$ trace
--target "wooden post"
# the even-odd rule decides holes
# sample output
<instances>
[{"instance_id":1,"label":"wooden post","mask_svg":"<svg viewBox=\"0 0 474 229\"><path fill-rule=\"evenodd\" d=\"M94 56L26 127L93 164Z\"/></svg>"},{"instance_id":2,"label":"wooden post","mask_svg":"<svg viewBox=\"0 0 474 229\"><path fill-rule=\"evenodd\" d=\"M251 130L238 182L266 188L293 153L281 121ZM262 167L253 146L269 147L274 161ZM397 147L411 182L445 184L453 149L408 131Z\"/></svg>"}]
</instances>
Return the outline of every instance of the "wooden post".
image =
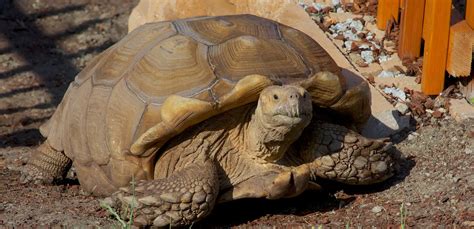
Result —
<instances>
[{"instance_id":1,"label":"wooden post","mask_svg":"<svg viewBox=\"0 0 474 229\"><path fill-rule=\"evenodd\" d=\"M466 0L466 20L469 25L474 29L474 0Z\"/></svg>"},{"instance_id":2,"label":"wooden post","mask_svg":"<svg viewBox=\"0 0 474 229\"><path fill-rule=\"evenodd\" d=\"M428 34L431 34L431 30L433 26L432 22L432 18L428 17L426 17L426 13L428 12L432 12L433 10L432 8L433 4L433 0L426 0L425 3L425 10L423 24L423 29L422 38L426 40L428 36Z\"/></svg>"},{"instance_id":3,"label":"wooden post","mask_svg":"<svg viewBox=\"0 0 474 229\"><path fill-rule=\"evenodd\" d=\"M399 8L400 2L400 0L392 0L391 7L392 5L391 11L391 15L395 20L398 24L399 20L399 14L400 6Z\"/></svg>"},{"instance_id":4,"label":"wooden post","mask_svg":"<svg viewBox=\"0 0 474 229\"><path fill-rule=\"evenodd\" d=\"M400 27L401 28L399 41L398 52L400 59L407 58L412 58L419 57L420 55L422 39L423 23L425 0L404 0L404 6L402 6L402 14L401 18Z\"/></svg>"},{"instance_id":5,"label":"wooden post","mask_svg":"<svg viewBox=\"0 0 474 229\"><path fill-rule=\"evenodd\" d=\"M451 26L450 30L448 51L446 69L452 76L456 77L465 76L469 76L471 72L471 67L473 51L474 41L474 31L468 24L466 20L464 20L452 26Z\"/></svg>"},{"instance_id":6,"label":"wooden post","mask_svg":"<svg viewBox=\"0 0 474 229\"><path fill-rule=\"evenodd\" d=\"M427 0L427 5L430 5L424 16L429 21L427 31L427 33L423 33L425 36L425 43L423 63L423 67L421 87L424 94L431 95L439 94L444 89L444 82L446 65L446 61L448 45L450 20L450 16L452 4L452 0Z\"/></svg>"},{"instance_id":7,"label":"wooden post","mask_svg":"<svg viewBox=\"0 0 474 229\"><path fill-rule=\"evenodd\" d=\"M399 5L399 1L401 0L380 0L378 1L377 16L377 27L381 30L385 30L386 28L387 22L392 18L394 18L398 23Z\"/></svg>"}]
</instances>

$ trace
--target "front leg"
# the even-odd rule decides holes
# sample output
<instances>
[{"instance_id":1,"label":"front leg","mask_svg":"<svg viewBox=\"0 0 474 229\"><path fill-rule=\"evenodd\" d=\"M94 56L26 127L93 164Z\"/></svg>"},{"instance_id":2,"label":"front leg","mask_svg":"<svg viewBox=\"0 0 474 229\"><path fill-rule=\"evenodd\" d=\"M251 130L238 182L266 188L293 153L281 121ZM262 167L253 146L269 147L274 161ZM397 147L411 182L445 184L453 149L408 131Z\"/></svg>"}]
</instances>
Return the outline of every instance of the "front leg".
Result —
<instances>
[{"instance_id":1,"label":"front leg","mask_svg":"<svg viewBox=\"0 0 474 229\"><path fill-rule=\"evenodd\" d=\"M141 225L168 226L180 226L187 225L200 220L209 214L213 208L219 191L219 184L217 172L214 162L210 160L206 160L205 162L191 165L173 174L167 178L148 181L138 181L134 190L127 188L122 188L117 192L112 195L112 205L120 212L123 217L129 217L130 213L130 205L133 210L133 218L134 224Z\"/></svg>"},{"instance_id":2,"label":"front leg","mask_svg":"<svg viewBox=\"0 0 474 229\"><path fill-rule=\"evenodd\" d=\"M385 180L393 175L395 167L395 161L390 151L391 145L380 140L368 139L357 133L342 126L314 120L307 128L302 136L292 147L286 155L280 162L289 166L301 164L309 164L311 171L312 181L317 182L318 178L322 178L337 181L343 183L355 185L365 185L380 182Z\"/></svg>"}]
</instances>

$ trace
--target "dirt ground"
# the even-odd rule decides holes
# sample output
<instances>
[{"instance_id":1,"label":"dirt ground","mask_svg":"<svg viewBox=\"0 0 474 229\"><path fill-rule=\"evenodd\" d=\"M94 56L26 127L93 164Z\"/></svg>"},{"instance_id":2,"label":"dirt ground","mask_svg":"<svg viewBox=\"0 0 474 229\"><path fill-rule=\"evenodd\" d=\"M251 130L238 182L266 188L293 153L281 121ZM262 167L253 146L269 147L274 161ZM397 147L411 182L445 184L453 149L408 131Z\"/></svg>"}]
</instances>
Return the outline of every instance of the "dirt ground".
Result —
<instances>
[{"instance_id":1,"label":"dirt ground","mask_svg":"<svg viewBox=\"0 0 474 229\"><path fill-rule=\"evenodd\" d=\"M97 198L85 195L76 180L69 180L56 186L21 185L19 181L19 171L25 163L31 150L44 140L36 129L51 116L70 82L79 71L96 55L126 34L128 16L136 0L94 0L69 1L65 0L0 0L0 226L18 227L51 226L89 226L110 227L118 225L100 206ZM279 227L298 226L306 228L321 225L332 228L355 227L397 228L402 224L416 228L474 228L474 119L459 123L449 119L444 119L429 126L425 126L410 134L408 130L393 138L396 143L396 151L401 154L400 165L396 176L381 184L365 187L342 186L326 181L327 192L307 192L297 198L273 201L261 200L243 200L218 206L211 216L192 226L203 228L242 227Z\"/></svg>"}]
</instances>

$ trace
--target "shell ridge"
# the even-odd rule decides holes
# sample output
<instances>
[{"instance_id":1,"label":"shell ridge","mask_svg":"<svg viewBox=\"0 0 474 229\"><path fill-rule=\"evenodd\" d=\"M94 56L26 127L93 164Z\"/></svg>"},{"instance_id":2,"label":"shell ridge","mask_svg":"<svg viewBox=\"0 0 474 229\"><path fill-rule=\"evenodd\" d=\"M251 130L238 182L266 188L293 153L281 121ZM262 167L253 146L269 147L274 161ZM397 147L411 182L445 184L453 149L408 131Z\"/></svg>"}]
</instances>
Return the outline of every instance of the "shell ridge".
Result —
<instances>
[{"instance_id":1,"label":"shell ridge","mask_svg":"<svg viewBox=\"0 0 474 229\"><path fill-rule=\"evenodd\" d=\"M89 105L91 97L94 87L94 85L92 81L92 79L91 77L88 81L90 80L91 88L91 89L88 94L87 99L87 105L85 109L84 118L85 122L83 123L88 123L88 119ZM84 133L86 141L85 142L87 150L88 148L89 154L92 154L89 142L87 139L87 133L88 129L86 124L84 127ZM92 163L92 161L96 162L94 160L90 160Z\"/></svg>"},{"instance_id":2,"label":"shell ridge","mask_svg":"<svg viewBox=\"0 0 474 229\"><path fill-rule=\"evenodd\" d=\"M127 82L125 78L121 78L117 83L118 84L122 82L120 81L124 81L125 86L127 90L130 94L136 96L134 97L138 99L138 102L142 102L143 106L140 113L141 114L140 119L141 120L142 119L145 112L145 110L148 105L149 104L141 100L140 99L136 94L136 93L132 91L128 86L127 88ZM132 137L132 139L130 145L123 149L120 149L120 152L122 155L128 155L126 154L132 155L129 153L130 151L130 147L134 142ZM140 122L138 122L134 124L136 125L132 125L131 136L134 137L139 127ZM107 102L107 107L111 106L110 105L110 101L113 96L114 92L114 90L119 90L120 87L115 87L112 90ZM110 151L112 150L111 149L107 143L107 149L109 150L111 157L118 156L114 154L117 152ZM106 130L106 142L109 143L110 137L110 132ZM109 122L107 118L110 115L106 115L106 121L105 119L106 126L108 122ZM111 111L109 110L111 109L107 108L107 112ZM127 153L125 154L124 151L127 151Z\"/></svg>"},{"instance_id":3,"label":"shell ridge","mask_svg":"<svg viewBox=\"0 0 474 229\"><path fill-rule=\"evenodd\" d=\"M138 63L142 60L147 53L147 51L148 51L157 46L160 42L173 36L176 35L177 32L173 25L173 29L175 29L175 33L171 35L166 37L155 38L154 41L147 45L141 48L139 52L135 55L133 59L129 65L123 72L120 76L121 79L126 78L127 75L129 75L130 71L135 68ZM118 80L114 85L114 86L118 84L121 80ZM138 96L136 92L132 91L134 94ZM126 84L128 84L127 81Z\"/></svg>"},{"instance_id":4,"label":"shell ridge","mask_svg":"<svg viewBox=\"0 0 474 229\"><path fill-rule=\"evenodd\" d=\"M104 124L107 125L107 119L109 111L108 107L109 107L111 97L114 90L114 88L112 88L112 89L109 96L107 100L106 107L107 105L106 111ZM109 161L110 163L110 158L111 158L113 154L111 152L111 148L109 144L109 135L106 131L105 137L105 141L106 147L110 154Z\"/></svg>"},{"instance_id":5,"label":"shell ridge","mask_svg":"<svg viewBox=\"0 0 474 229\"><path fill-rule=\"evenodd\" d=\"M139 127L142 122L146 112L149 106L148 102L147 104L146 102L142 113L141 112L141 116L139 120L138 121L137 125L135 125L135 129L132 135L132 141L131 141L132 143L130 146L128 150L130 151L130 149L131 145L133 145L133 143L140 137L136 135L138 134L137 133L139 129Z\"/></svg>"},{"instance_id":6,"label":"shell ridge","mask_svg":"<svg viewBox=\"0 0 474 229\"><path fill-rule=\"evenodd\" d=\"M304 56L300 54L296 48L291 45L282 35L281 39L283 44L293 51L296 56L300 59L307 69L308 72L309 70L309 74L307 71L307 75L311 75L314 74L313 69L309 64L306 58L302 57Z\"/></svg>"},{"instance_id":7,"label":"shell ridge","mask_svg":"<svg viewBox=\"0 0 474 229\"><path fill-rule=\"evenodd\" d=\"M105 56L101 57L99 61L99 63L97 63L93 70L94 73L91 76L93 84L93 86L97 85L110 86L112 87L116 84L108 85L105 83L99 83L94 81L96 81L95 77L96 71L98 68L102 68L106 62L102 60L104 60L108 59L112 54L113 53L119 48L119 44L122 44L127 42L138 36L138 32L139 30L143 30L143 28L138 28L131 33L136 32L136 33L132 35L132 33L128 38L126 35L126 37L110 47L113 49L107 51ZM119 78L123 76L121 74Z\"/></svg>"}]
</instances>

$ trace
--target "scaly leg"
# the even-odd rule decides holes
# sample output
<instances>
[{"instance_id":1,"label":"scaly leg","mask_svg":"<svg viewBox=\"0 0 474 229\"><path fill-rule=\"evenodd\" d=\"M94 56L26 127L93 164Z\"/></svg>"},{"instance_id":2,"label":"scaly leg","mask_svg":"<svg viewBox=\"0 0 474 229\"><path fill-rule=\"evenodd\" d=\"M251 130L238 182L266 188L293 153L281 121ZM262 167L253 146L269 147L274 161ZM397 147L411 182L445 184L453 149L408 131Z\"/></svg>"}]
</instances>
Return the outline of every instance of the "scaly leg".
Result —
<instances>
[{"instance_id":1,"label":"scaly leg","mask_svg":"<svg viewBox=\"0 0 474 229\"><path fill-rule=\"evenodd\" d=\"M284 160L284 164L294 165L308 163L310 167L312 176L312 181L317 181L317 177L338 181L344 183L356 185L362 185L375 183L383 181L392 176L394 172L395 162L391 154L389 148L392 146L380 140L375 140L366 138L357 133L342 126L314 120L303 134L301 139L295 144L288 155Z\"/></svg>"},{"instance_id":2,"label":"scaly leg","mask_svg":"<svg viewBox=\"0 0 474 229\"><path fill-rule=\"evenodd\" d=\"M133 212L133 218L134 224L143 225L166 226L177 226L188 225L201 219L208 215L214 207L215 201L219 191L219 181L215 164L211 160L207 160L199 164L194 164L179 171L174 173L168 178L146 181L138 181L135 188L122 188L117 192L112 195L111 203L120 213L124 217L128 219L130 215L130 208Z\"/></svg>"},{"instance_id":3,"label":"scaly leg","mask_svg":"<svg viewBox=\"0 0 474 229\"><path fill-rule=\"evenodd\" d=\"M63 180L66 175L72 164L72 160L66 156L63 152L57 151L51 147L47 141L35 149L32 153L28 162L22 172L21 181L23 183L27 183L31 182L35 183L50 184L59 180Z\"/></svg>"}]
</instances>

